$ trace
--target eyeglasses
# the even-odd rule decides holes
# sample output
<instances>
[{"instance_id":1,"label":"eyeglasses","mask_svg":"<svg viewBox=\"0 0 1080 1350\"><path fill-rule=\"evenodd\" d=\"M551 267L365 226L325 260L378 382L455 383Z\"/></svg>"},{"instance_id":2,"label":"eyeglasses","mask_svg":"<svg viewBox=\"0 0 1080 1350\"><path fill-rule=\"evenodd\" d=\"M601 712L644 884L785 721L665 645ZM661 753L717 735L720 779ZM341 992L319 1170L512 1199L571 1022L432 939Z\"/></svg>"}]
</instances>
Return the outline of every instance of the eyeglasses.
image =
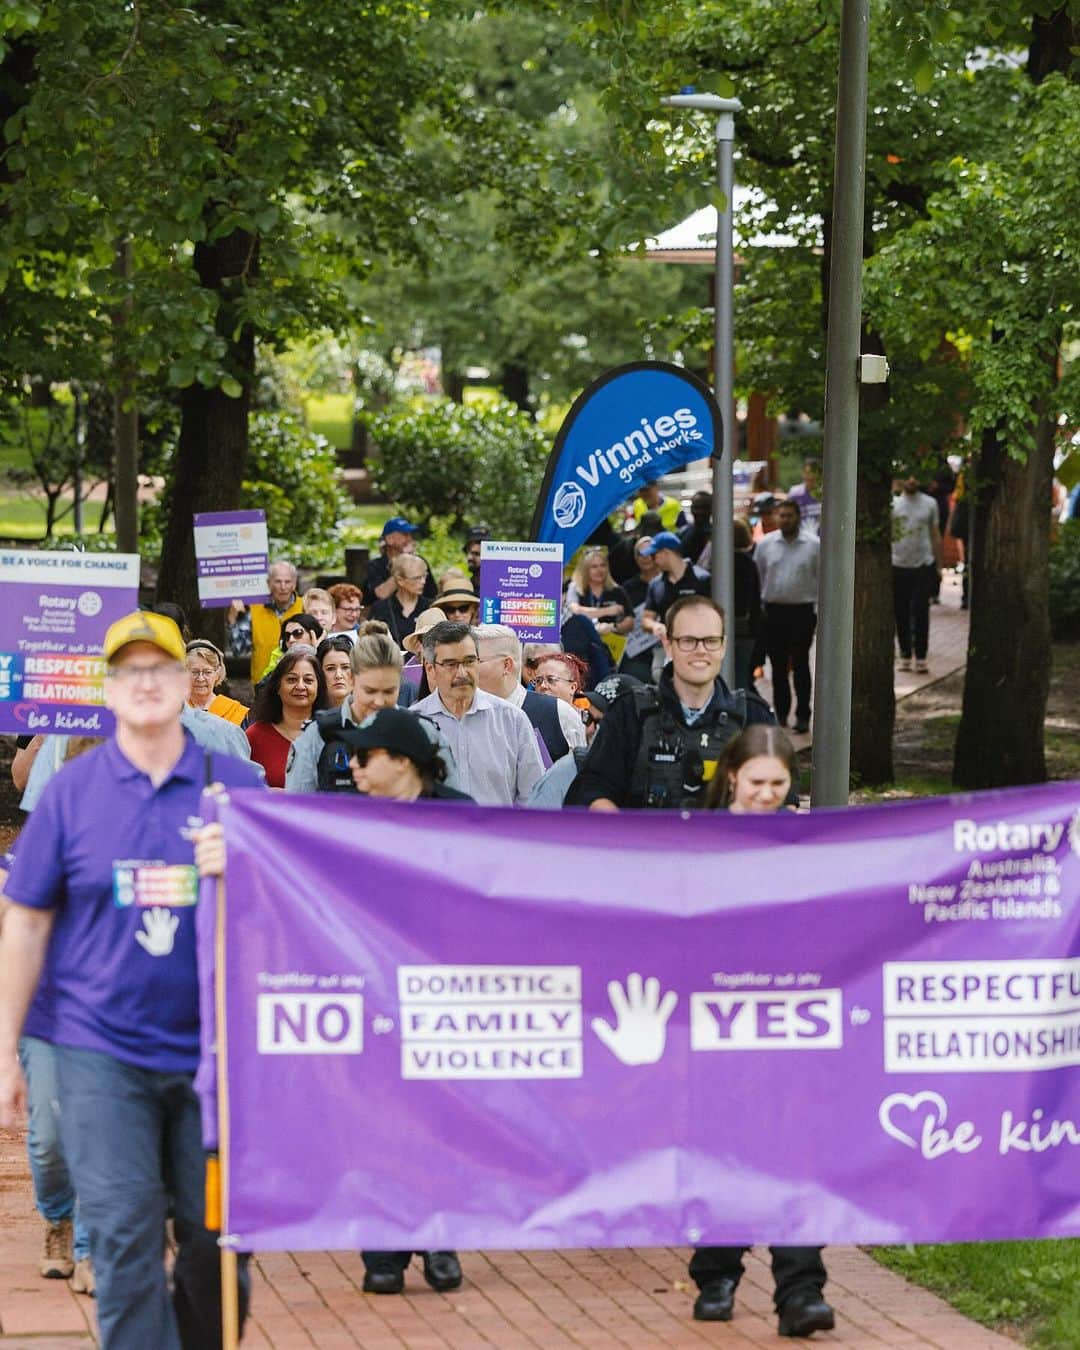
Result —
<instances>
[{"instance_id":1,"label":"eyeglasses","mask_svg":"<svg viewBox=\"0 0 1080 1350\"><path fill-rule=\"evenodd\" d=\"M534 677L534 684L538 686L553 684L574 684L572 678L539 674Z\"/></svg>"},{"instance_id":2,"label":"eyeglasses","mask_svg":"<svg viewBox=\"0 0 1080 1350\"><path fill-rule=\"evenodd\" d=\"M448 616L454 614L469 614L474 607L471 603L456 605L445 605L441 607Z\"/></svg>"},{"instance_id":3,"label":"eyeglasses","mask_svg":"<svg viewBox=\"0 0 1080 1350\"><path fill-rule=\"evenodd\" d=\"M680 652L687 653L694 651L699 646L708 652L717 652L723 647L724 637L712 635L700 637L687 635L671 638L671 642Z\"/></svg>"},{"instance_id":4,"label":"eyeglasses","mask_svg":"<svg viewBox=\"0 0 1080 1350\"><path fill-rule=\"evenodd\" d=\"M287 640L309 640L310 636L307 629L303 628L297 628L286 630L284 635Z\"/></svg>"},{"instance_id":5,"label":"eyeglasses","mask_svg":"<svg viewBox=\"0 0 1080 1350\"><path fill-rule=\"evenodd\" d=\"M200 669L193 670L189 668L189 673L193 681L210 681L214 679L216 671Z\"/></svg>"},{"instance_id":6,"label":"eyeglasses","mask_svg":"<svg viewBox=\"0 0 1080 1350\"><path fill-rule=\"evenodd\" d=\"M162 662L148 665L140 664L125 664L111 669L107 672L109 678L124 684L132 684L144 677L153 684L161 684L168 678L187 668L177 662Z\"/></svg>"},{"instance_id":7,"label":"eyeglasses","mask_svg":"<svg viewBox=\"0 0 1080 1350\"><path fill-rule=\"evenodd\" d=\"M462 659L450 659L438 660L431 662L435 667L453 672L459 669L472 670L479 664L479 658L475 656L470 656Z\"/></svg>"},{"instance_id":8,"label":"eyeglasses","mask_svg":"<svg viewBox=\"0 0 1080 1350\"><path fill-rule=\"evenodd\" d=\"M337 612L344 614L359 614L362 606L358 603L354 604L342 605L337 606Z\"/></svg>"}]
</instances>

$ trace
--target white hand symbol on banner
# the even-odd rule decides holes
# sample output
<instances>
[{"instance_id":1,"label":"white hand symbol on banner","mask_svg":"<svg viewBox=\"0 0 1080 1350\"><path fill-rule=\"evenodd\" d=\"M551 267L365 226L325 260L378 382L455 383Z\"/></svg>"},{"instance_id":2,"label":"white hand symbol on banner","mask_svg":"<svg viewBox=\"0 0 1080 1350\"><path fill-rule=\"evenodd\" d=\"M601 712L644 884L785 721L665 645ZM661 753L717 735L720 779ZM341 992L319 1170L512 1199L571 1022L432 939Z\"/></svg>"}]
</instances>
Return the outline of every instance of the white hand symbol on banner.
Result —
<instances>
[{"instance_id":1,"label":"white hand symbol on banner","mask_svg":"<svg viewBox=\"0 0 1080 1350\"><path fill-rule=\"evenodd\" d=\"M179 924L179 917L171 912L168 908L158 907L146 911L143 916L144 931L136 931L135 938L150 956L168 956L173 949L176 930Z\"/></svg>"},{"instance_id":2,"label":"white hand symbol on banner","mask_svg":"<svg viewBox=\"0 0 1080 1350\"><path fill-rule=\"evenodd\" d=\"M629 1065L653 1064L660 1060L665 1050L667 1022L677 1003L678 995L673 991L668 991L661 1000L659 980L654 976L644 980L637 972L627 975L626 991L616 979L608 983L608 994L617 1019L615 1029L601 1018L594 1018L591 1023L594 1033L620 1061Z\"/></svg>"}]
</instances>

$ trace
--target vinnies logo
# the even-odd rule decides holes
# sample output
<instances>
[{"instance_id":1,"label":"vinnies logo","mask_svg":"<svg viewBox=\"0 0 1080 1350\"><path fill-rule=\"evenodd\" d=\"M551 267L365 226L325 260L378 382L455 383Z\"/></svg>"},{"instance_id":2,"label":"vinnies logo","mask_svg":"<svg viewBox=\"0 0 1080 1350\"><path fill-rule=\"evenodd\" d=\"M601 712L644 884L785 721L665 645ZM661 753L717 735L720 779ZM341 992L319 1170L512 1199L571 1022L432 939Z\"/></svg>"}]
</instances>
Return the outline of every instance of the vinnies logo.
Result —
<instances>
[{"instance_id":1,"label":"vinnies logo","mask_svg":"<svg viewBox=\"0 0 1080 1350\"><path fill-rule=\"evenodd\" d=\"M571 481L566 481L560 485L553 497L552 511L556 524L562 529L570 529L577 525L584 516L587 504L585 492L579 485Z\"/></svg>"},{"instance_id":2,"label":"vinnies logo","mask_svg":"<svg viewBox=\"0 0 1080 1350\"><path fill-rule=\"evenodd\" d=\"M593 450L585 463L576 466L575 473L588 488L597 488L604 478L616 476L628 486L643 468L655 477L662 471L659 466L653 470L656 457L705 439L697 418L690 408L683 407L651 420L642 417L639 424L607 447ZM583 518L587 509L587 496L580 483L569 480L562 483L553 495L551 510L556 525L563 530L573 529Z\"/></svg>"}]
</instances>

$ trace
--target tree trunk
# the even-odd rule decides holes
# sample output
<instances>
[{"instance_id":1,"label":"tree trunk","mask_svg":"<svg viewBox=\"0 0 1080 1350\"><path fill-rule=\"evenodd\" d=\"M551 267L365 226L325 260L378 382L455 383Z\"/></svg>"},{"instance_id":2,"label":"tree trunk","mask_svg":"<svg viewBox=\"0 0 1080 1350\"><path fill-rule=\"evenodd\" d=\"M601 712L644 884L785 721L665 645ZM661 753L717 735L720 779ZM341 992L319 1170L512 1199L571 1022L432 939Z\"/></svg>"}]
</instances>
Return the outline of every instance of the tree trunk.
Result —
<instances>
[{"instance_id":1,"label":"tree trunk","mask_svg":"<svg viewBox=\"0 0 1080 1350\"><path fill-rule=\"evenodd\" d=\"M1049 534L1055 424L1044 410L1036 410L1034 445L1023 460L1011 458L993 430L984 433L977 458L970 558L971 574L970 627L962 714L955 747L953 782L961 788L988 788L1046 781L1044 727L1052 650L1049 614ZM1074 50L1079 33L1067 5L1061 5L1050 14L1033 16L1027 74L1035 85L1057 71L1075 76ZM1049 357L1057 379L1058 343Z\"/></svg>"},{"instance_id":2,"label":"tree trunk","mask_svg":"<svg viewBox=\"0 0 1080 1350\"><path fill-rule=\"evenodd\" d=\"M533 411L529 398L528 368L523 361L511 361L503 364L500 377L500 385L503 396L532 417Z\"/></svg>"},{"instance_id":3,"label":"tree trunk","mask_svg":"<svg viewBox=\"0 0 1080 1350\"><path fill-rule=\"evenodd\" d=\"M1011 457L992 429L984 433L976 462L975 518L971 552L970 629L962 714L956 742L953 781L960 788L987 788L1045 782L1044 726L1051 658L1051 642L1048 603L1048 559L1054 423L1043 417L1036 426L1036 444L1023 462Z\"/></svg>"},{"instance_id":4,"label":"tree trunk","mask_svg":"<svg viewBox=\"0 0 1080 1350\"><path fill-rule=\"evenodd\" d=\"M258 239L240 230L222 240L195 246L195 264L203 285L218 290L222 296L216 328L229 344L228 367L243 388L240 398L230 398L219 389L209 389L195 383L183 391L181 403L181 427L168 503L168 520L163 536L157 598L177 603L185 610L192 633L223 638L223 610L199 610L192 518L195 512L232 510L238 508L248 448L248 417L254 370L255 341L251 328L245 328L235 337L236 315L233 299L241 294L245 279L253 273L258 257Z\"/></svg>"}]
</instances>

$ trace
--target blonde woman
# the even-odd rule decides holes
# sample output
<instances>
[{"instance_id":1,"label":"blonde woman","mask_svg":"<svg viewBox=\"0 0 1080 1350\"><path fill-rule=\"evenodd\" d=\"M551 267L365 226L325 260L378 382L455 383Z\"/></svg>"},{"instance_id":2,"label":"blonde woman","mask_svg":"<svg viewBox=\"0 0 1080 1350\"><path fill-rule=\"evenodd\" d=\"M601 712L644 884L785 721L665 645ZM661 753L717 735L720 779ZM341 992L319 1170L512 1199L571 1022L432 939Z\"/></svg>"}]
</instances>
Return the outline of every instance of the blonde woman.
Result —
<instances>
[{"instance_id":1,"label":"blonde woman","mask_svg":"<svg viewBox=\"0 0 1080 1350\"><path fill-rule=\"evenodd\" d=\"M626 634L633 626L634 619L632 605L624 590L614 582L610 572L606 550L599 548L589 548L583 552L576 567L564 601L563 621L574 615L579 615L592 621L600 634Z\"/></svg>"},{"instance_id":2,"label":"blonde woman","mask_svg":"<svg viewBox=\"0 0 1080 1350\"><path fill-rule=\"evenodd\" d=\"M240 726L248 714L249 708L238 701L215 691L226 679L224 655L213 643L203 639L196 639L186 644L186 666L191 679L191 691L187 700L190 707L202 709L235 725Z\"/></svg>"}]
</instances>

